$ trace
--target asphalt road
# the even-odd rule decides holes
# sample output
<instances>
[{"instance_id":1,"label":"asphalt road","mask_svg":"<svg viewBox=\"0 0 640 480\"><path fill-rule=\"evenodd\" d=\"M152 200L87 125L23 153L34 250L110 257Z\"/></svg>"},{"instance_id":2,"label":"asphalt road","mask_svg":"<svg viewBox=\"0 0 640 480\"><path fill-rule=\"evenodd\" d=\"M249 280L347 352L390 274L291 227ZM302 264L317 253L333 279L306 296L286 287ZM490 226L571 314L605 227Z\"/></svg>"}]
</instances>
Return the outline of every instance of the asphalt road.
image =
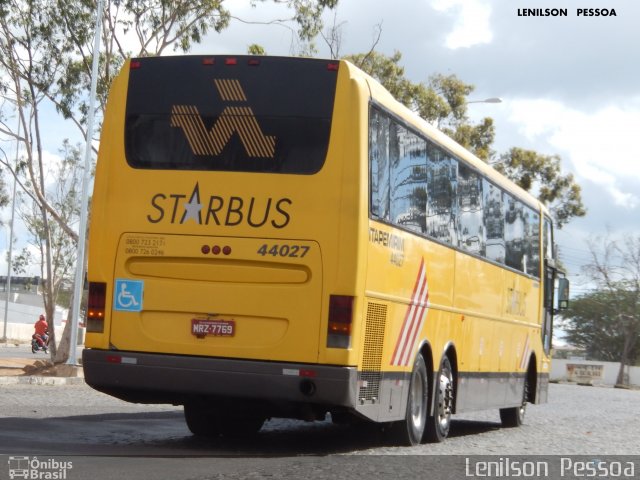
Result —
<instances>
[{"instance_id":1,"label":"asphalt road","mask_svg":"<svg viewBox=\"0 0 640 480\"><path fill-rule=\"evenodd\" d=\"M498 456L539 455L552 459L554 455L586 455L602 457L609 455L640 455L640 391L568 385L551 385L550 404L529 406L525 425L515 429L500 429L498 413L493 411L454 417L450 437L442 444L429 444L408 448L389 445L383 435L371 428L359 429L333 424L329 421L310 423L279 419L270 419L255 438L239 440L204 440L191 436L184 423L181 407L129 404L95 392L84 385L67 386L4 385L0 389L0 454L61 461L69 455L74 467L65 478L137 478L207 479L217 478L424 478L425 468L435 473L428 478L454 478L448 474L457 469L461 473L468 455L494 455ZM0 479L4 478L6 462L0 458ZM438 457L434 471L433 458L423 455L454 455L450 457Z\"/></svg>"}]
</instances>

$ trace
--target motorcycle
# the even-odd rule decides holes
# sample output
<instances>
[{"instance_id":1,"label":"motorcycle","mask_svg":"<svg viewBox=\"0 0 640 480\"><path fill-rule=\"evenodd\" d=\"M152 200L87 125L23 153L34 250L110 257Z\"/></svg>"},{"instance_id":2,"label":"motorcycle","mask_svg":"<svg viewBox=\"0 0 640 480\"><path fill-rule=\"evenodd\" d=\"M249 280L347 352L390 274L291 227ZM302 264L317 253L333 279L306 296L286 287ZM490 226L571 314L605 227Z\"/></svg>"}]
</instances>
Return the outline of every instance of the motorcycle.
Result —
<instances>
[{"instance_id":1,"label":"motorcycle","mask_svg":"<svg viewBox=\"0 0 640 480\"><path fill-rule=\"evenodd\" d=\"M37 338L35 334L33 336L32 334L31 349L32 353L35 353L39 351L39 350L43 350L46 355L48 352L48 340L49 338L47 333L47 339L43 339L43 344L41 345Z\"/></svg>"}]
</instances>

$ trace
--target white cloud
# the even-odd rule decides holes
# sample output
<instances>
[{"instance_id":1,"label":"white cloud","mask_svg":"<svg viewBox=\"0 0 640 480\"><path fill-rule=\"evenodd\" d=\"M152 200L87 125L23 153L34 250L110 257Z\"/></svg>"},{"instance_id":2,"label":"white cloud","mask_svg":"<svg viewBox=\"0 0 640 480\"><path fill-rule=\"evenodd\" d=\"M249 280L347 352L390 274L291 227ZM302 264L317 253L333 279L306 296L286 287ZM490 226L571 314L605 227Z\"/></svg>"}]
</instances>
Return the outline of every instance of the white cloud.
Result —
<instances>
[{"instance_id":1,"label":"white cloud","mask_svg":"<svg viewBox=\"0 0 640 480\"><path fill-rule=\"evenodd\" d=\"M640 205L640 199L636 193L640 184L640 153L637 147L637 140L640 130L640 99L630 101L626 107L611 105L591 113L587 113L567 107L557 101L545 100L518 100L509 102L510 120L519 125L520 132L531 141L536 143L545 142L556 150L562 153L563 158L571 162L577 178L584 178L603 187L610 195L616 205L632 208ZM635 184L634 191L628 191L630 183Z\"/></svg>"},{"instance_id":2,"label":"white cloud","mask_svg":"<svg viewBox=\"0 0 640 480\"><path fill-rule=\"evenodd\" d=\"M446 37L445 45L450 49L467 48L479 44L487 44L491 42L493 38L493 34L490 27L491 6L480 0L432 0L431 5L435 10L445 13L452 13L456 14L456 19L452 30Z\"/></svg>"}]
</instances>

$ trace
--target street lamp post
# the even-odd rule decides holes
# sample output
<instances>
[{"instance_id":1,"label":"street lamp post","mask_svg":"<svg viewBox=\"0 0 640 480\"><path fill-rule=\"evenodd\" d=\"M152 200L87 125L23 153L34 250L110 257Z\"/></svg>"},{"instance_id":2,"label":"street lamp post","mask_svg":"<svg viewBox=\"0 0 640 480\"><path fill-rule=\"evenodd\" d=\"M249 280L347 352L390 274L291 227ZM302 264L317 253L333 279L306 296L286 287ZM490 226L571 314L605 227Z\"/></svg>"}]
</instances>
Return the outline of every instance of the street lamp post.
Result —
<instances>
[{"instance_id":1,"label":"street lamp post","mask_svg":"<svg viewBox=\"0 0 640 480\"><path fill-rule=\"evenodd\" d=\"M491 97L483 100L474 100L466 102L467 106L468 104L477 103L494 103L492 104L502 103L502 99L498 97Z\"/></svg>"},{"instance_id":2,"label":"street lamp post","mask_svg":"<svg viewBox=\"0 0 640 480\"><path fill-rule=\"evenodd\" d=\"M13 245L13 232L15 211L16 193L16 177L14 176L12 200L12 206L11 217L9 227L8 259L6 283L5 284L6 293L4 315L4 324L2 341L8 343L7 333L8 313L9 304L11 297L11 277Z\"/></svg>"},{"instance_id":3,"label":"street lamp post","mask_svg":"<svg viewBox=\"0 0 640 480\"><path fill-rule=\"evenodd\" d=\"M8 342L7 334L8 312L9 304L11 296L11 274L13 254L13 239L14 221L16 201L16 194L17 178L14 173L11 216L9 228L8 257L7 276L5 285L6 293L4 315L4 323L2 340L6 345ZM19 142L17 142L16 149L16 166L19 159ZM20 134L20 123L18 123L18 137Z\"/></svg>"},{"instance_id":4,"label":"street lamp post","mask_svg":"<svg viewBox=\"0 0 640 480\"><path fill-rule=\"evenodd\" d=\"M99 53L103 4L103 0L98 0L96 15L92 69L88 119L86 138L84 166L84 174L82 186L81 205L77 261L74 284L69 355L67 365L77 365L77 344L79 320L79 313L84 282L84 266L88 213L88 188L90 172L92 149L93 127L95 111L94 107L96 96Z\"/></svg>"}]
</instances>

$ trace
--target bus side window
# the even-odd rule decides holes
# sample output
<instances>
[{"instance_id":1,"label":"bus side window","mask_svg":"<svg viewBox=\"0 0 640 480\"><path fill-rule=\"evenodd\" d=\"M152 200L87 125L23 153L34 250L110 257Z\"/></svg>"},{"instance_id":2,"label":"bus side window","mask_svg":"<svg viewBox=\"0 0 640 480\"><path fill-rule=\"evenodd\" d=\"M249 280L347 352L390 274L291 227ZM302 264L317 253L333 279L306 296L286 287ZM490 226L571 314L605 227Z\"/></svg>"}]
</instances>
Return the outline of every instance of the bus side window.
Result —
<instances>
[{"instance_id":1,"label":"bus side window","mask_svg":"<svg viewBox=\"0 0 640 480\"><path fill-rule=\"evenodd\" d=\"M369 139L370 190L370 212L372 216L382 220L389 220L390 171L389 158L389 118L372 108L370 112Z\"/></svg>"},{"instance_id":2,"label":"bus side window","mask_svg":"<svg viewBox=\"0 0 640 480\"><path fill-rule=\"evenodd\" d=\"M555 260L553 257L553 240L552 229L550 221L546 216L543 220L543 244L544 266L544 305L543 314L542 337L543 346L546 354L549 354L552 346L552 335L554 310L555 268Z\"/></svg>"}]
</instances>

